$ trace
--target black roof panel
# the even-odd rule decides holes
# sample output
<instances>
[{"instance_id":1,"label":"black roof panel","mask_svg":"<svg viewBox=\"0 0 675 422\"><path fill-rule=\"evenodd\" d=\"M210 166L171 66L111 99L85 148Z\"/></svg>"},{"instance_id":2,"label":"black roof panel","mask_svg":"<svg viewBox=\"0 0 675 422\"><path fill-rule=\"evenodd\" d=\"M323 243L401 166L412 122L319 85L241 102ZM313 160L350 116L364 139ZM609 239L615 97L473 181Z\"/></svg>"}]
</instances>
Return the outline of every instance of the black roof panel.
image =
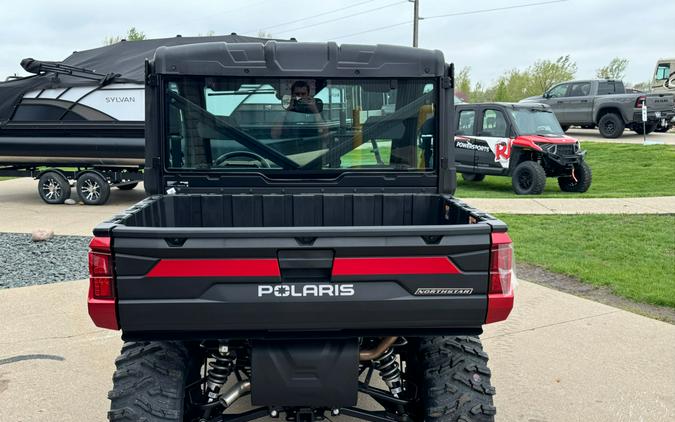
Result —
<instances>
[{"instance_id":1,"label":"black roof panel","mask_svg":"<svg viewBox=\"0 0 675 422\"><path fill-rule=\"evenodd\" d=\"M445 74L445 61L441 51L389 45L367 45L299 42L295 43L269 41L265 42L235 43L217 42L177 46L159 47L154 55L154 73L167 74L252 77L257 76L297 76L310 77L314 75L318 77L382 77L386 78L425 77L441 76Z\"/></svg>"}]
</instances>

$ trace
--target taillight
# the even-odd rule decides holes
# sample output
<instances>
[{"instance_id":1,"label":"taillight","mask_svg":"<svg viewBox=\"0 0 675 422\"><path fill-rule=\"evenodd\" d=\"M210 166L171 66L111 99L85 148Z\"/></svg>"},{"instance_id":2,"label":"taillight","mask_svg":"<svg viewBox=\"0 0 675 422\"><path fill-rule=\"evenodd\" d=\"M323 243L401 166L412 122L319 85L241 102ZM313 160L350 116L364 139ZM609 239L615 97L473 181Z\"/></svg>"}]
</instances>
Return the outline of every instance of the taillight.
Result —
<instances>
[{"instance_id":1,"label":"taillight","mask_svg":"<svg viewBox=\"0 0 675 422\"><path fill-rule=\"evenodd\" d=\"M89 268L90 282L93 292L93 297L98 299L107 298L114 298L113 287L112 261L110 251L110 238L98 237L94 237L90 243L89 262Z\"/></svg>"},{"instance_id":2,"label":"taillight","mask_svg":"<svg viewBox=\"0 0 675 422\"><path fill-rule=\"evenodd\" d=\"M90 241L89 262L90 288L89 287L88 307L89 313L92 320L98 327L113 329L120 329L117 320L114 287L113 266L111 252L111 241L109 237L95 237Z\"/></svg>"},{"instance_id":3,"label":"taillight","mask_svg":"<svg viewBox=\"0 0 675 422\"><path fill-rule=\"evenodd\" d=\"M646 100L646 96L639 96L636 101L635 106L635 108L642 108Z\"/></svg>"},{"instance_id":4,"label":"taillight","mask_svg":"<svg viewBox=\"0 0 675 422\"><path fill-rule=\"evenodd\" d=\"M513 253L512 242L507 233L492 233L491 237L490 272L490 282L488 294L488 307L486 319L486 323L490 323L505 320L508 316L513 307L514 297L512 282L513 272Z\"/></svg>"},{"instance_id":5,"label":"taillight","mask_svg":"<svg viewBox=\"0 0 675 422\"><path fill-rule=\"evenodd\" d=\"M490 281L490 286L489 293L493 294L498 293L509 293L511 290L512 264L513 260L513 252L511 238L505 233L493 233L492 237L491 256Z\"/></svg>"}]
</instances>

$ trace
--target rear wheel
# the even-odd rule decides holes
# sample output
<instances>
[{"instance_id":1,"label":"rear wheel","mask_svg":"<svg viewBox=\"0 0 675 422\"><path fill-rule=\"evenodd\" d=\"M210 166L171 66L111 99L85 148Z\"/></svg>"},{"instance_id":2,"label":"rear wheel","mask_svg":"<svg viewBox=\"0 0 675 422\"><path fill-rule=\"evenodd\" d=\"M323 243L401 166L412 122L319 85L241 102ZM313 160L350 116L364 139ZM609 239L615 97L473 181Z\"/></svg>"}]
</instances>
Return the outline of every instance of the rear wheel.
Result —
<instances>
[{"instance_id":1,"label":"rear wheel","mask_svg":"<svg viewBox=\"0 0 675 422\"><path fill-rule=\"evenodd\" d=\"M79 176L77 180L76 187L77 192L81 200L88 205L101 205L108 201L110 193L110 187L106 179L97 173L88 171Z\"/></svg>"},{"instance_id":2,"label":"rear wheel","mask_svg":"<svg viewBox=\"0 0 675 422\"><path fill-rule=\"evenodd\" d=\"M419 383L419 406L415 420L422 420L426 422L463 422L467 421L480 422L494 421L496 410L493 403L493 397L495 390L491 385L491 372L487 366L488 356L483 350L480 340L476 337L429 337L420 339L415 356L411 364L412 370L417 372L416 377Z\"/></svg>"},{"instance_id":3,"label":"rear wheel","mask_svg":"<svg viewBox=\"0 0 675 422\"><path fill-rule=\"evenodd\" d=\"M643 126L642 123L635 123L632 128L636 133L641 135L644 134L649 134L657 129L657 123L648 123Z\"/></svg>"},{"instance_id":4,"label":"rear wheel","mask_svg":"<svg viewBox=\"0 0 675 422\"><path fill-rule=\"evenodd\" d=\"M462 176L463 180L473 182L479 182L483 180L484 180L485 176L484 174L468 173L462 173Z\"/></svg>"},{"instance_id":5,"label":"rear wheel","mask_svg":"<svg viewBox=\"0 0 675 422\"><path fill-rule=\"evenodd\" d=\"M592 181L592 172L590 167L585 161L579 164L574 166L574 174L576 181L572 176L558 177L558 183L561 190L567 192L573 192L582 193L588 190Z\"/></svg>"},{"instance_id":6,"label":"rear wheel","mask_svg":"<svg viewBox=\"0 0 675 422\"><path fill-rule=\"evenodd\" d=\"M122 348L121 355L115 360L116 370L113 376L113 389L107 394L112 404L108 416L109 421L142 421L149 422L184 421L184 392L190 366L190 355L184 344L173 342L126 342Z\"/></svg>"},{"instance_id":7,"label":"rear wheel","mask_svg":"<svg viewBox=\"0 0 675 422\"><path fill-rule=\"evenodd\" d=\"M541 194L544 190L546 182L546 174L541 165L533 161L524 161L517 166L514 171L512 177L512 185L515 193L519 195L532 195Z\"/></svg>"},{"instance_id":8,"label":"rear wheel","mask_svg":"<svg viewBox=\"0 0 675 422\"><path fill-rule=\"evenodd\" d=\"M49 204L61 204L70 197L71 189L69 182L61 173L54 171L47 171L40 176L38 183L38 193L42 200Z\"/></svg>"},{"instance_id":9,"label":"rear wheel","mask_svg":"<svg viewBox=\"0 0 675 422\"><path fill-rule=\"evenodd\" d=\"M605 138L617 138L621 136L625 128L625 125L622 118L618 115L614 113L607 113L601 117L598 123L598 128L601 135Z\"/></svg>"}]
</instances>

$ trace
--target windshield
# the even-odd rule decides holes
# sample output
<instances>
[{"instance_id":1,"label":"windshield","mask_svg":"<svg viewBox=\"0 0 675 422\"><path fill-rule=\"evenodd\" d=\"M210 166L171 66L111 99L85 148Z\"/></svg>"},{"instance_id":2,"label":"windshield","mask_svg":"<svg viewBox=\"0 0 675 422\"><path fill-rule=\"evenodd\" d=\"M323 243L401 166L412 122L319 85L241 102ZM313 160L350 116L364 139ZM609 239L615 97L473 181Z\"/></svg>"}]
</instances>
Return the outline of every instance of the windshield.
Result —
<instances>
[{"instance_id":1,"label":"windshield","mask_svg":"<svg viewBox=\"0 0 675 422\"><path fill-rule=\"evenodd\" d=\"M355 80L305 79L210 78L171 79L165 87L167 109L166 136L168 169L221 171L328 170L425 170L434 168L433 147L436 126L434 118L436 91L433 79L405 80L360 79Z\"/></svg>"},{"instance_id":2,"label":"windshield","mask_svg":"<svg viewBox=\"0 0 675 422\"><path fill-rule=\"evenodd\" d=\"M534 109L519 108L510 110L516 124L518 135L524 135L562 136L565 134L560 125L553 112Z\"/></svg>"}]
</instances>

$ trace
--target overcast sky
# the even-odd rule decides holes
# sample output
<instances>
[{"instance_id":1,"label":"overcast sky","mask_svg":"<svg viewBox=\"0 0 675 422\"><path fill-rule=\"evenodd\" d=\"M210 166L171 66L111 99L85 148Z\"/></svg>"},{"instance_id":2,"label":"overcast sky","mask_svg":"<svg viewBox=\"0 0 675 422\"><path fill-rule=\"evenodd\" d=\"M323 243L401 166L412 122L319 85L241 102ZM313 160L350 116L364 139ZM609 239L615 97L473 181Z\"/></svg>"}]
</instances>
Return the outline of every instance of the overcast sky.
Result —
<instances>
[{"instance_id":1,"label":"overcast sky","mask_svg":"<svg viewBox=\"0 0 675 422\"><path fill-rule=\"evenodd\" d=\"M237 33L256 36L261 29L279 38L295 37L300 41L319 41L334 40L340 43L381 43L411 45L413 4L404 0L229 0L144 2L140 0L119 0L112 2L33 0L5 2L0 6L0 80L13 73L24 74L18 62L25 57L47 60L61 60L72 52L101 46L106 36L123 35L132 25L151 38L204 34L212 30L217 34ZM447 62L454 62L458 68L470 65L473 80L489 84L509 69L527 67L536 60L570 54L578 66L577 78L593 77L596 69L617 56L630 59L625 80L636 83L649 80L658 57L675 56L675 1L650 2L633 0L570 0L526 7L478 13L464 13L489 9L540 3L547 0L420 0L420 21L419 47L443 50ZM430 18L449 14L454 16Z\"/></svg>"}]
</instances>

